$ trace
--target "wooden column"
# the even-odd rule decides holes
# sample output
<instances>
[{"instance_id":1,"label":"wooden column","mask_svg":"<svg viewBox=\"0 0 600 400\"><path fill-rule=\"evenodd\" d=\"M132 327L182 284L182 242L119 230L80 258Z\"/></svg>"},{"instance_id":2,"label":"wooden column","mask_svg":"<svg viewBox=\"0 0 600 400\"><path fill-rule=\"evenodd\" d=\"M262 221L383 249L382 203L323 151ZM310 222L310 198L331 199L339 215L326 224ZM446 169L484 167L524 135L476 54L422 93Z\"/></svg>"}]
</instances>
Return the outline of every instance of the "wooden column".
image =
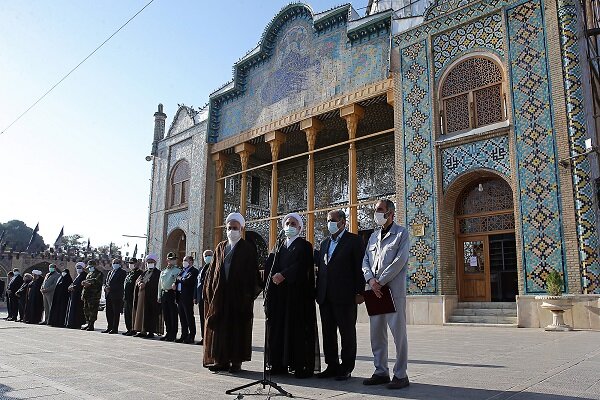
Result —
<instances>
[{"instance_id":1,"label":"wooden column","mask_svg":"<svg viewBox=\"0 0 600 400\"><path fill-rule=\"evenodd\" d=\"M224 220L224 181L221 179L224 175L226 159L226 155L220 152L212 155L212 158L215 163L216 173L215 203L215 226L219 226L223 224ZM221 228L215 228L214 237L214 244L215 248L221 240Z\"/></svg>"},{"instance_id":2,"label":"wooden column","mask_svg":"<svg viewBox=\"0 0 600 400\"><path fill-rule=\"evenodd\" d=\"M307 222L305 231L306 233L306 239L310 242L314 244L314 214L311 212L315 210L314 199L315 184L314 177L314 154L310 153L308 156L307 171L307 185L308 189L307 194ZM321 122L317 119L315 117L300 121L300 129L304 131L306 135L308 146L308 152L314 152L317 134L322 128Z\"/></svg>"},{"instance_id":3,"label":"wooden column","mask_svg":"<svg viewBox=\"0 0 600 400\"><path fill-rule=\"evenodd\" d=\"M248 166L250 155L254 153L255 147L249 143L245 142L235 146L234 150L240 157L242 174L241 175L240 205L240 212L246 219L247 199L247 175L246 170Z\"/></svg>"},{"instance_id":4,"label":"wooden column","mask_svg":"<svg viewBox=\"0 0 600 400\"><path fill-rule=\"evenodd\" d=\"M340 117L345 119L347 125L349 140L355 139L357 131L359 120L363 118L365 113L363 108L357 104L351 104L340 109ZM348 176L349 182L349 204L355 204L358 202L357 187L357 155L355 142L351 142L349 145L349 160L348 164L349 172ZM349 225L349 231L353 233L358 233L358 217L357 206L350 206Z\"/></svg>"},{"instance_id":5,"label":"wooden column","mask_svg":"<svg viewBox=\"0 0 600 400\"><path fill-rule=\"evenodd\" d=\"M277 163L279 155L280 146L285 142L285 135L280 131L274 131L264 134L265 142L269 143L271 149L272 161L274 164L272 165L271 182L271 194L270 215L273 219L270 220L269 242L269 248L273 248L275 245L278 233L277 219L273 218L277 216L278 196L278 167Z\"/></svg>"}]
</instances>

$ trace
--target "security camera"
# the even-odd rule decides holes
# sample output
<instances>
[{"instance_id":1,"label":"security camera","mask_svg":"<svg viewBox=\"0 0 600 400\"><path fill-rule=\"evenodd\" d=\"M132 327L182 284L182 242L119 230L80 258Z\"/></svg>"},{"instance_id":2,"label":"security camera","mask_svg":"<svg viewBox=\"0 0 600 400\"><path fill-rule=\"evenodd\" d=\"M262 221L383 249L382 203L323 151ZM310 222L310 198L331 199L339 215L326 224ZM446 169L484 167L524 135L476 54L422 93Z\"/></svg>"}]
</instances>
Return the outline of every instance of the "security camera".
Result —
<instances>
[{"instance_id":1,"label":"security camera","mask_svg":"<svg viewBox=\"0 0 600 400\"><path fill-rule=\"evenodd\" d=\"M150 161L152 160L153 156L149 155L148 154L145 158L145 160L149 162Z\"/></svg>"}]
</instances>

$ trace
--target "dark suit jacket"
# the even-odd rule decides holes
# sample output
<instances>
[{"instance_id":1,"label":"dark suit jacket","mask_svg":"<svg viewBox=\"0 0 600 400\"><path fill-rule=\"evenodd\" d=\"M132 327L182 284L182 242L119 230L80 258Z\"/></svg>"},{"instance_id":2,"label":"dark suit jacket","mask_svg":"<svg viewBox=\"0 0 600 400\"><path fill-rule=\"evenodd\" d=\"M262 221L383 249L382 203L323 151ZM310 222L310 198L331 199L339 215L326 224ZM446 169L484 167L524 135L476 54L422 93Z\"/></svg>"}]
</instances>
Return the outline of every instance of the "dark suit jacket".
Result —
<instances>
[{"instance_id":1,"label":"dark suit jacket","mask_svg":"<svg viewBox=\"0 0 600 400\"><path fill-rule=\"evenodd\" d=\"M209 266L210 265L203 265L202 269L199 271L197 279L196 287L193 300L197 301L198 304L201 304L203 300L202 294L207 270Z\"/></svg>"},{"instance_id":2,"label":"dark suit jacket","mask_svg":"<svg viewBox=\"0 0 600 400\"><path fill-rule=\"evenodd\" d=\"M326 238L321 244L316 263L318 267L317 286L317 302L322 305L327 299L334 304L355 304L355 295L363 292L365 283L362 271L362 261L364 254L364 247L362 241L358 235L346 231L340 239L330 259L326 259L331 241L331 237Z\"/></svg>"},{"instance_id":3,"label":"dark suit jacket","mask_svg":"<svg viewBox=\"0 0 600 400\"><path fill-rule=\"evenodd\" d=\"M179 274L176 282L177 284L181 283L181 291L177 293L180 299L187 301L192 302L195 296L195 294L199 271L195 267L191 266L188 271L186 275L183 269Z\"/></svg>"},{"instance_id":4,"label":"dark suit jacket","mask_svg":"<svg viewBox=\"0 0 600 400\"><path fill-rule=\"evenodd\" d=\"M11 295L12 293L13 297L20 288L23 283L23 278L20 274L19 276L15 277L9 284L7 289L11 291Z\"/></svg>"},{"instance_id":5,"label":"dark suit jacket","mask_svg":"<svg viewBox=\"0 0 600 400\"><path fill-rule=\"evenodd\" d=\"M116 270L111 270L107 275L106 282L106 286L110 288L109 292L105 295L107 299L112 298L118 298L122 299L124 294L124 283L127 273L121 267Z\"/></svg>"}]
</instances>

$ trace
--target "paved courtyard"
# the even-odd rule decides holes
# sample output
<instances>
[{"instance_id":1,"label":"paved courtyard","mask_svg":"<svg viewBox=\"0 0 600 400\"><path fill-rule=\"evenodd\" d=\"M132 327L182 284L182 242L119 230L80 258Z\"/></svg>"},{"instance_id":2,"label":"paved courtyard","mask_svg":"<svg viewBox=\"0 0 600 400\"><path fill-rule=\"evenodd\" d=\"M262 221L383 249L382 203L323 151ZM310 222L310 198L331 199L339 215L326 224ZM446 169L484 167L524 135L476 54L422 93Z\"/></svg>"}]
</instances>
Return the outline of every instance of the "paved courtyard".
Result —
<instances>
[{"instance_id":1,"label":"paved courtyard","mask_svg":"<svg viewBox=\"0 0 600 400\"><path fill-rule=\"evenodd\" d=\"M579 398L600 399L600 332L582 331L563 333L550 333L535 329L422 326L409 326L409 373L411 387L398 391L391 391L383 387L364 387L360 381L372 374L372 362L368 334L368 324L358 324L358 361L351 380L344 382L316 379L298 380L292 377L277 377L277 381L297 398L312 399L356 399L368 396L381 398L390 397L421 400L442 399L497 399L550 400ZM101 312L95 333L0 321L0 399L165 399L172 398L207 399L236 398L225 394L225 390L261 378L263 355L262 351L263 319L255 319L253 361L243 365L244 371L236 376L226 373L213 374L201 366L202 347L104 334L98 332L107 325ZM243 398L269 398L269 393L259 391L255 387L242 392ZM0 310L0 317L6 316L5 310Z\"/></svg>"}]
</instances>

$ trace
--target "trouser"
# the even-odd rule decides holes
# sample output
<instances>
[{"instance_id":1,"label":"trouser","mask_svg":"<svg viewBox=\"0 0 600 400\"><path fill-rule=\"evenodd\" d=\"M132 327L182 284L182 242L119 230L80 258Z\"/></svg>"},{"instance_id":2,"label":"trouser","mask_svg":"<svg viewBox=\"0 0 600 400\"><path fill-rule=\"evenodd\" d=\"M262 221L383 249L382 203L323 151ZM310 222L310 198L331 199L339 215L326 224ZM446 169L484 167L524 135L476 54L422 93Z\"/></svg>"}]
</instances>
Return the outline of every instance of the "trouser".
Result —
<instances>
[{"instance_id":1,"label":"trouser","mask_svg":"<svg viewBox=\"0 0 600 400\"><path fill-rule=\"evenodd\" d=\"M18 314L19 310L19 301L18 297L14 294L11 294L7 296L8 304L8 317L10 318L17 319Z\"/></svg>"},{"instance_id":2,"label":"trouser","mask_svg":"<svg viewBox=\"0 0 600 400\"><path fill-rule=\"evenodd\" d=\"M193 299L183 299L178 295L177 307L178 309L179 319L181 326L181 337L185 339L185 338L194 339L196 334L196 329L194 313L193 306Z\"/></svg>"},{"instance_id":3,"label":"trouser","mask_svg":"<svg viewBox=\"0 0 600 400\"><path fill-rule=\"evenodd\" d=\"M177 334L178 330L177 311L177 305L175 299L175 290L162 291L161 302L162 306L164 322L165 322L166 338L175 338Z\"/></svg>"},{"instance_id":4,"label":"trouser","mask_svg":"<svg viewBox=\"0 0 600 400\"><path fill-rule=\"evenodd\" d=\"M19 319L23 320L25 315L26 298L26 294L22 294L18 301L18 307Z\"/></svg>"},{"instance_id":5,"label":"trouser","mask_svg":"<svg viewBox=\"0 0 600 400\"><path fill-rule=\"evenodd\" d=\"M123 301L122 296L112 296L108 295L110 296L106 299L106 316L108 324L107 329L111 331L118 331L118 326L119 328L121 310L123 309Z\"/></svg>"},{"instance_id":6,"label":"trouser","mask_svg":"<svg viewBox=\"0 0 600 400\"><path fill-rule=\"evenodd\" d=\"M94 324L97 319L98 310L99 306L99 299L89 299L89 300L84 298L83 302L83 306L85 318L88 324Z\"/></svg>"},{"instance_id":7,"label":"trouser","mask_svg":"<svg viewBox=\"0 0 600 400\"><path fill-rule=\"evenodd\" d=\"M356 325L357 317L357 304L332 304L329 300L319 306L322 325L323 347L325 362L328 366L334 368L339 364L338 353L338 339L337 332L340 332L342 372L352 372L355 366L357 347Z\"/></svg>"},{"instance_id":8,"label":"trouser","mask_svg":"<svg viewBox=\"0 0 600 400\"><path fill-rule=\"evenodd\" d=\"M203 340L204 336L204 326L205 322L204 311L204 303L201 299L198 305L200 322L201 337Z\"/></svg>"},{"instance_id":9,"label":"trouser","mask_svg":"<svg viewBox=\"0 0 600 400\"><path fill-rule=\"evenodd\" d=\"M133 299L125 299L124 304L124 312L123 310L126 327L126 328L128 332L133 330Z\"/></svg>"},{"instance_id":10,"label":"trouser","mask_svg":"<svg viewBox=\"0 0 600 400\"><path fill-rule=\"evenodd\" d=\"M378 315L370 317L370 331L371 345L374 358L375 374L382 376L389 376L388 359L388 326L392 333L395 345L396 355L396 360L393 371L394 375L399 379L405 378L407 375L408 348L406 326L406 298L394 298L395 305L397 311L394 313Z\"/></svg>"},{"instance_id":11,"label":"trouser","mask_svg":"<svg viewBox=\"0 0 600 400\"><path fill-rule=\"evenodd\" d=\"M50 294L43 294L43 295L44 317L43 322L48 323L48 321L51 309L53 296L53 292Z\"/></svg>"}]
</instances>

